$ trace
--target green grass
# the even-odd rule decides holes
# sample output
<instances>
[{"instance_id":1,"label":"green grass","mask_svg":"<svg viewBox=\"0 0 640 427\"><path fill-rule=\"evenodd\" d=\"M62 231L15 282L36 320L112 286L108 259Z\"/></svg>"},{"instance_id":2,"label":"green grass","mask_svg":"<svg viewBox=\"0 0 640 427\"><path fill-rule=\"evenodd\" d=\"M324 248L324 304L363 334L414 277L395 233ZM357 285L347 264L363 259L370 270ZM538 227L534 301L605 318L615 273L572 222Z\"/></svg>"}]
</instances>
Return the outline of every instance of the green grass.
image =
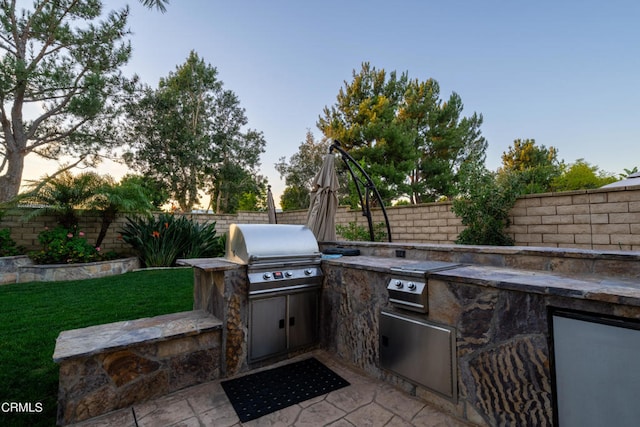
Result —
<instances>
[{"instance_id":1,"label":"green grass","mask_svg":"<svg viewBox=\"0 0 640 427\"><path fill-rule=\"evenodd\" d=\"M191 269L173 269L142 271L98 279L58 282L35 282L0 286L0 406L5 402L42 403L43 412L28 414L7 413L0 409L0 426L54 426L56 420L58 381L58 365L52 361L56 338L61 331L117 321L128 320L181 311L191 310L193 305L193 274Z\"/></svg>"}]
</instances>

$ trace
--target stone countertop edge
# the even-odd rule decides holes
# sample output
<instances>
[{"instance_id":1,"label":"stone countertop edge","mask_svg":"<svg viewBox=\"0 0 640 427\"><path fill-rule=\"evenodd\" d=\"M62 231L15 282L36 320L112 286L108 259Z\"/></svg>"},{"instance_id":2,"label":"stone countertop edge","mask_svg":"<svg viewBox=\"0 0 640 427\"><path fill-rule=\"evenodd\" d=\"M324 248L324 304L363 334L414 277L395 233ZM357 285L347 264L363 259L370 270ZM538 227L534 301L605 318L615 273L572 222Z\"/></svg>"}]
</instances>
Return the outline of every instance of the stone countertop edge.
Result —
<instances>
[{"instance_id":1,"label":"stone countertop edge","mask_svg":"<svg viewBox=\"0 0 640 427\"><path fill-rule=\"evenodd\" d=\"M244 265L232 262L227 260L223 258L195 258L191 259L179 259L176 261L176 265L196 268L206 272L213 271L221 271L237 269L245 266Z\"/></svg>"},{"instance_id":2,"label":"stone countertop edge","mask_svg":"<svg viewBox=\"0 0 640 427\"><path fill-rule=\"evenodd\" d=\"M463 264L455 268L428 273L428 278L437 279L488 287L532 293L597 301L634 306L640 306L640 282L632 279L622 279L584 276L572 277L567 275L543 271L519 270L510 268ZM364 256L358 257L345 257L329 260L324 260L323 263L350 268L394 274L390 269L417 262L418 260Z\"/></svg>"},{"instance_id":3,"label":"stone countertop edge","mask_svg":"<svg viewBox=\"0 0 640 427\"><path fill-rule=\"evenodd\" d=\"M64 360L90 356L107 351L114 351L126 348L134 344L159 342L182 337L191 336L199 333L217 329L222 326L222 322L211 314L203 310L193 310L125 321L110 323L63 331L58 335L52 361L58 363Z\"/></svg>"}]
</instances>

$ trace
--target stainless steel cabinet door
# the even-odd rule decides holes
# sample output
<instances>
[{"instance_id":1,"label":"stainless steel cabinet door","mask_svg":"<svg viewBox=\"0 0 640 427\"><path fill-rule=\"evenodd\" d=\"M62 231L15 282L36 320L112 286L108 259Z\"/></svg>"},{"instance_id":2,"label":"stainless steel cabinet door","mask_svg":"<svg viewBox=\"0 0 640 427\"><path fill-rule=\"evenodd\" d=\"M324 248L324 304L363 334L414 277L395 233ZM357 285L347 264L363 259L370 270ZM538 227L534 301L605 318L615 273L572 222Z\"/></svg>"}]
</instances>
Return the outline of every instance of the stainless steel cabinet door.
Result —
<instances>
[{"instance_id":1,"label":"stainless steel cabinet door","mask_svg":"<svg viewBox=\"0 0 640 427\"><path fill-rule=\"evenodd\" d=\"M380 317L380 363L382 367L396 373L412 382L422 385L443 395L452 400L457 400L457 382L455 350L455 329L433 324L395 313L381 312Z\"/></svg>"},{"instance_id":2,"label":"stainless steel cabinet door","mask_svg":"<svg viewBox=\"0 0 640 427\"><path fill-rule=\"evenodd\" d=\"M289 348L293 349L297 347L313 344L317 339L318 321L318 291L289 294L289 313L288 317L289 337Z\"/></svg>"},{"instance_id":3,"label":"stainless steel cabinet door","mask_svg":"<svg viewBox=\"0 0 640 427\"><path fill-rule=\"evenodd\" d=\"M250 305L251 309L250 316L250 338L249 359L256 360L271 355L286 351L287 346L286 329L286 310L287 296L278 296L269 298L259 299L252 300Z\"/></svg>"}]
</instances>

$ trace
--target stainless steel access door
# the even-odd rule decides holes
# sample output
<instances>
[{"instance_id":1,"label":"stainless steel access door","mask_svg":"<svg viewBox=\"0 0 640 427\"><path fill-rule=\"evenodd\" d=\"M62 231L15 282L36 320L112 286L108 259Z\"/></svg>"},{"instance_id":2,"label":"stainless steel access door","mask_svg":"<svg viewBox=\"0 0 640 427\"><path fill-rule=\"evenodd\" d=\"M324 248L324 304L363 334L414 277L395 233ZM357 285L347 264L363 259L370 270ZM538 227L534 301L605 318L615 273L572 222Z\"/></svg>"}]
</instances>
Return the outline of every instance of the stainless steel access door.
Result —
<instances>
[{"instance_id":1,"label":"stainless steel access door","mask_svg":"<svg viewBox=\"0 0 640 427\"><path fill-rule=\"evenodd\" d=\"M436 325L420 319L396 313L382 311L380 317L380 363L382 368L389 370L413 382L437 392L453 401L457 401L457 382L455 329L450 327Z\"/></svg>"},{"instance_id":2,"label":"stainless steel access door","mask_svg":"<svg viewBox=\"0 0 640 427\"><path fill-rule=\"evenodd\" d=\"M251 310L250 328L249 359L254 360L286 351L287 345L286 326L285 322L287 306L287 295L280 295L278 296L252 300L250 304Z\"/></svg>"}]
</instances>

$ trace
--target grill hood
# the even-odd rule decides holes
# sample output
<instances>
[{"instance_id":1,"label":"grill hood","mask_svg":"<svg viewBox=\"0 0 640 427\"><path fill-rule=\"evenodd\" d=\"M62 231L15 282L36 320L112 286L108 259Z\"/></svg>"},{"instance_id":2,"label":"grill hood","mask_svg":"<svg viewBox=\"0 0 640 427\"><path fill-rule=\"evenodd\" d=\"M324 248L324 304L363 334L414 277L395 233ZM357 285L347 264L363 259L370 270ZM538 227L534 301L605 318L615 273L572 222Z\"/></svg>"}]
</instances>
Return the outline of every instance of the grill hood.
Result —
<instances>
[{"instance_id":1,"label":"grill hood","mask_svg":"<svg viewBox=\"0 0 640 427\"><path fill-rule=\"evenodd\" d=\"M226 257L229 261L242 264L251 264L272 263L277 261L284 262L298 262L302 261L317 262L321 259L321 255L316 238L311 230L305 226L299 225L271 224L230 224L227 244Z\"/></svg>"}]
</instances>

